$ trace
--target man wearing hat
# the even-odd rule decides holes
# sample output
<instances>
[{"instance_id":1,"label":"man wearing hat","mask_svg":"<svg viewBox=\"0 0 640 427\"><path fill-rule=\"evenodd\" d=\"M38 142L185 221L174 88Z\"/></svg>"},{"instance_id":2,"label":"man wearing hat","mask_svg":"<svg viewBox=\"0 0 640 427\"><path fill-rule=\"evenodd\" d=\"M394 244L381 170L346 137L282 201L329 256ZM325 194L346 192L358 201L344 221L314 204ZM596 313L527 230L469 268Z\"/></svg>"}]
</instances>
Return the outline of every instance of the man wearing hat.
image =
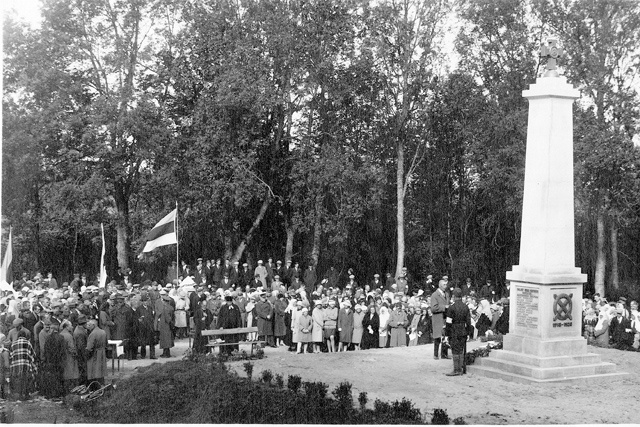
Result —
<instances>
[{"instance_id":1,"label":"man wearing hat","mask_svg":"<svg viewBox=\"0 0 640 427\"><path fill-rule=\"evenodd\" d=\"M379 289L384 289L384 285L380 278L380 274L376 273L374 276L373 280L370 283L370 289L374 289L372 290Z\"/></svg>"},{"instance_id":2,"label":"man wearing hat","mask_svg":"<svg viewBox=\"0 0 640 427\"><path fill-rule=\"evenodd\" d=\"M203 260L203 258L197 258L197 264L194 272L193 275L194 282L199 285L203 282L203 279L206 280L206 273L204 269Z\"/></svg>"},{"instance_id":3,"label":"man wearing hat","mask_svg":"<svg viewBox=\"0 0 640 427\"><path fill-rule=\"evenodd\" d=\"M124 340L123 345L126 356L128 360L132 360L137 352L135 342L134 332L135 322L135 315L132 309L124 303L124 295L120 293L114 294L115 307L113 310L112 317L115 327L113 331L112 339L117 340Z\"/></svg>"},{"instance_id":4,"label":"man wearing hat","mask_svg":"<svg viewBox=\"0 0 640 427\"><path fill-rule=\"evenodd\" d=\"M108 343L106 332L99 327L96 320L92 319L87 321L86 327L89 332L86 348L87 362L87 382L95 381L103 385L106 374L106 350Z\"/></svg>"},{"instance_id":5,"label":"man wearing hat","mask_svg":"<svg viewBox=\"0 0 640 427\"><path fill-rule=\"evenodd\" d=\"M242 270L240 274L239 275L237 286L243 289L248 285L251 285L254 275L249 266L246 262L242 264Z\"/></svg>"},{"instance_id":6,"label":"man wearing hat","mask_svg":"<svg viewBox=\"0 0 640 427\"><path fill-rule=\"evenodd\" d=\"M398 302L394 304L394 310L390 314L388 325L391 329L389 345L391 347L403 347L407 345L406 338L407 340L406 329L409 323L406 312L404 311L402 302Z\"/></svg>"},{"instance_id":7,"label":"man wearing hat","mask_svg":"<svg viewBox=\"0 0 640 427\"><path fill-rule=\"evenodd\" d=\"M85 385L87 382L87 360L86 353L84 350L86 347L88 335L86 328L87 318L84 314L80 314L77 319L77 325L73 332L73 337L77 352L77 357L79 372L79 381L81 385Z\"/></svg>"},{"instance_id":8,"label":"man wearing hat","mask_svg":"<svg viewBox=\"0 0 640 427\"><path fill-rule=\"evenodd\" d=\"M161 349L163 349L163 354L159 357L167 358L171 357L170 350L174 345L172 332L175 318L174 313L174 307L171 303L172 299L164 289L160 293L160 299L158 303L159 307L156 310L154 322L156 330L159 332L159 344Z\"/></svg>"},{"instance_id":9,"label":"man wearing hat","mask_svg":"<svg viewBox=\"0 0 640 427\"><path fill-rule=\"evenodd\" d=\"M146 347L149 346L149 359L158 359L155 355L155 337L154 324L155 314L149 296L143 295L141 298L141 304L135 309L135 315L137 320L138 338L138 344L140 347L140 356L142 360L146 357Z\"/></svg>"},{"instance_id":10,"label":"man wearing hat","mask_svg":"<svg viewBox=\"0 0 640 427\"><path fill-rule=\"evenodd\" d=\"M259 278L260 282L261 282L263 287L266 288L267 282L266 280L267 276L267 271L265 266L264 268L263 262L262 260L258 260L258 266L255 268L254 273L254 277L255 277Z\"/></svg>"},{"instance_id":11,"label":"man wearing hat","mask_svg":"<svg viewBox=\"0 0 640 427\"><path fill-rule=\"evenodd\" d=\"M460 288L455 288L453 292L454 302L447 310L446 315L446 320L445 333L450 345L452 351L453 365L453 372L445 374L449 376L458 376L466 373L465 354L468 331L471 326L471 320L470 311L467 305L462 302L462 292Z\"/></svg>"},{"instance_id":12,"label":"man wearing hat","mask_svg":"<svg viewBox=\"0 0 640 427\"><path fill-rule=\"evenodd\" d=\"M266 291L260 292L259 300L255 306L255 311L258 323L258 337L265 340L270 347L275 347L273 324L273 316L274 310L271 304L267 299Z\"/></svg>"},{"instance_id":13,"label":"man wearing hat","mask_svg":"<svg viewBox=\"0 0 640 427\"><path fill-rule=\"evenodd\" d=\"M242 327L242 323L240 309L233 301L233 295L230 293L225 296L225 304L220 307L216 327L219 329L233 329ZM233 334L231 335L226 335L222 336L226 344L239 342L239 334ZM227 345L222 350L230 355L233 350L237 350L239 349L238 345Z\"/></svg>"}]
</instances>

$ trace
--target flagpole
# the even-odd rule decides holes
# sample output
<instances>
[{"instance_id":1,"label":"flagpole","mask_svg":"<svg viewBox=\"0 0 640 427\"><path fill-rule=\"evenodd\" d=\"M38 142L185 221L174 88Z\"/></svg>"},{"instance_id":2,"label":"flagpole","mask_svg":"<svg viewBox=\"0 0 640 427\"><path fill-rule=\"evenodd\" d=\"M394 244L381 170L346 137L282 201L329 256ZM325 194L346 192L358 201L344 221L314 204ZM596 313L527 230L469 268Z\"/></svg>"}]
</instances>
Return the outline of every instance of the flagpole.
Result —
<instances>
[{"instance_id":1,"label":"flagpole","mask_svg":"<svg viewBox=\"0 0 640 427\"><path fill-rule=\"evenodd\" d=\"M176 279L178 279L179 275L178 271L179 267L179 248L178 227L178 204L176 199L176 210L175 223L176 243Z\"/></svg>"}]
</instances>

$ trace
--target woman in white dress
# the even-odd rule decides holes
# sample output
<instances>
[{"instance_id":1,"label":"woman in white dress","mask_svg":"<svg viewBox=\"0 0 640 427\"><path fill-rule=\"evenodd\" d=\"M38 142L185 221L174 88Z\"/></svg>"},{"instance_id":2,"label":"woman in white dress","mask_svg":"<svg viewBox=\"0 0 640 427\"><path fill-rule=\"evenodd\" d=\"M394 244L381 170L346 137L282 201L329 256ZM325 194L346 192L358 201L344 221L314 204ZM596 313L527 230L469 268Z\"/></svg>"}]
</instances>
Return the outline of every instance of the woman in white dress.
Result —
<instances>
[{"instance_id":1,"label":"woman in white dress","mask_svg":"<svg viewBox=\"0 0 640 427\"><path fill-rule=\"evenodd\" d=\"M176 334L178 339L186 337L187 320L188 300L186 296L186 292L181 289L178 293L176 301L175 316L175 326L177 330Z\"/></svg>"},{"instance_id":2,"label":"woman in white dress","mask_svg":"<svg viewBox=\"0 0 640 427\"><path fill-rule=\"evenodd\" d=\"M388 340L388 324L390 316L389 310L387 304L388 303L383 303L380 308L380 312L379 316L380 320L379 335L379 348L385 348L387 344Z\"/></svg>"}]
</instances>

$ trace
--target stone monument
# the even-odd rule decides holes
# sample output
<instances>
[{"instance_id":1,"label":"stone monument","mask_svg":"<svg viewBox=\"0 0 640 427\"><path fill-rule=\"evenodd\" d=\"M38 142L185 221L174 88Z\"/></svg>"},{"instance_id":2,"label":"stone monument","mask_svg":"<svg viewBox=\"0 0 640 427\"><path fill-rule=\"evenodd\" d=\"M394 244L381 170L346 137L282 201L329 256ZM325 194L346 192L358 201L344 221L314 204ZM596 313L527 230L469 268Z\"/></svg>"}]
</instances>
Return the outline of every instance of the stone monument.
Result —
<instances>
[{"instance_id":1,"label":"stone monument","mask_svg":"<svg viewBox=\"0 0 640 427\"><path fill-rule=\"evenodd\" d=\"M503 349L491 352L490 357L477 359L469 368L471 373L528 383L577 380L618 374L614 372L615 364L601 362L599 355L588 352L586 339L581 336L582 309L581 305L583 285L587 278L575 264L574 225L573 146L572 104L580 95L556 70L556 59L563 53L551 39L549 45L542 48L542 56L548 59L545 74L522 93L529 101L528 125L519 265L515 265L505 276L510 282L509 333L504 336Z\"/></svg>"}]
</instances>

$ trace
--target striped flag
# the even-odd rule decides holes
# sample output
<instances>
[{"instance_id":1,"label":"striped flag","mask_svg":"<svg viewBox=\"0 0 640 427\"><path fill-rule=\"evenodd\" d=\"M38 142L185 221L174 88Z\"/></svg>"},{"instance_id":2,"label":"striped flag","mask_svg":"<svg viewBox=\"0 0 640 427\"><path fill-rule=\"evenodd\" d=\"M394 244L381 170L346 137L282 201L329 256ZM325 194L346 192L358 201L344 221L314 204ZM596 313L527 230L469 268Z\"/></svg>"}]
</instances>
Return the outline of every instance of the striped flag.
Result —
<instances>
[{"instance_id":1,"label":"striped flag","mask_svg":"<svg viewBox=\"0 0 640 427\"><path fill-rule=\"evenodd\" d=\"M164 245L177 244L176 222L177 214L177 208L176 208L156 224L152 230L146 235L146 243L142 252L150 252L156 248Z\"/></svg>"},{"instance_id":2,"label":"striped flag","mask_svg":"<svg viewBox=\"0 0 640 427\"><path fill-rule=\"evenodd\" d=\"M107 275L106 273L105 260L104 262L106 249L104 234L104 228L102 223L101 222L102 240L102 250L100 268L100 272L99 287L101 288L105 288L106 286Z\"/></svg>"},{"instance_id":3,"label":"striped flag","mask_svg":"<svg viewBox=\"0 0 640 427\"><path fill-rule=\"evenodd\" d=\"M12 229L10 228L9 238L6 250L4 256L1 268L0 279L0 285L3 290L14 290L11 286L13 282L12 257Z\"/></svg>"}]
</instances>

